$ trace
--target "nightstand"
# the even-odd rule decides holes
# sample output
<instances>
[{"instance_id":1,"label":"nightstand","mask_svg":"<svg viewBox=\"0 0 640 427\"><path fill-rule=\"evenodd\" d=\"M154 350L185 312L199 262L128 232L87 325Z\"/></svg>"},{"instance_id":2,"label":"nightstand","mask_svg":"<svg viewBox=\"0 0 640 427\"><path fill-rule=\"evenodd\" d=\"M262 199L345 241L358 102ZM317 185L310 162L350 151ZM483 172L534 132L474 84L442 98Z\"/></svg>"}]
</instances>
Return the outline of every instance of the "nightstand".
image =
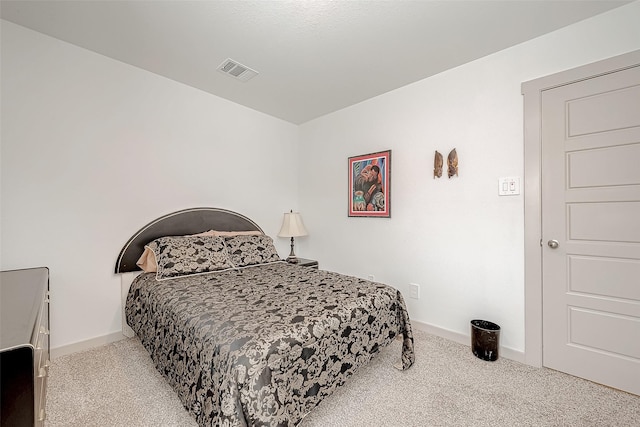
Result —
<instances>
[{"instance_id":1,"label":"nightstand","mask_svg":"<svg viewBox=\"0 0 640 427\"><path fill-rule=\"evenodd\" d=\"M317 269L319 268L318 261L309 259L301 258L298 257L297 260L296 264L301 266L314 268Z\"/></svg>"}]
</instances>

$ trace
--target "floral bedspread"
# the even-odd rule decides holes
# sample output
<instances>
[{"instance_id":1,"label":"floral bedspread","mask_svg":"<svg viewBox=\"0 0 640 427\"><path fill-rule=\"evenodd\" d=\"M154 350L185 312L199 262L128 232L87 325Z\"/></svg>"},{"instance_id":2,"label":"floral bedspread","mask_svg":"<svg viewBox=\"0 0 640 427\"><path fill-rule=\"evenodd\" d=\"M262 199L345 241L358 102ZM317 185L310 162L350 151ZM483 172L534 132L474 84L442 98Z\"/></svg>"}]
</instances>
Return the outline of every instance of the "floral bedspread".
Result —
<instances>
[{"instance_id":1,"label":"floral bedspread","mask_svg":"<svg viewBox=\"0 0 640 427\"><path fill-rule=\"evenodd\" d=\"M137 334L158 368L178 394L184 405L201 426L280 426L295 425L324 398L345 382L347 378L399 335L404 336L399 369L407 369L414 363L413 338L407 311L401 293L389 286L335 273L284 263L275 263L255 267L180 278L157 282L153 273L142 274L133 281L126 303L127 322Z\"/></svg>"}]
</instances>

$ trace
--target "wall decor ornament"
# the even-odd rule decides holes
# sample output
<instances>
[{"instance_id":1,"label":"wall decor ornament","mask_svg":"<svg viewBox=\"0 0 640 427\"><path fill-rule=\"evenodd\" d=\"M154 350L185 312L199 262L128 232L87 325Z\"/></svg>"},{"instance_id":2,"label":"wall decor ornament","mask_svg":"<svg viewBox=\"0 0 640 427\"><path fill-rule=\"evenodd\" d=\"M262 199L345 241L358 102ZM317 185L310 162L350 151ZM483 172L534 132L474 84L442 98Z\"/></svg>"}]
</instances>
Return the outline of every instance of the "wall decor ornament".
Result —
<instances>
[{"instance_id":1,"label":"wall decor ornament","mask_svg":"<svg viewBox=\"0 0 640 427\"><path fill-rule=\"evenodd\" d=\"M390 217L390 193L391 163L391 150L387 150L348 158L349 176L349 189L348 216L353 217Z\"/></svg>"},{"instance_id":2,"label":"wall decor ornament","mask_svg":"<svg viewBox=\"0 0 640 427\"><path fill-rule=\"evenodd\" d=\"M450 179L453 175L458 176L458 158L457 153L455 148L449 153L448 158L448 176Z\"/></svg>"},{"instance_id":3,"label":"wall decor ornament","mask_svg":"<svg viewBox=\"0 0 640 427\"><path fill-rule=\"evenodd\" d=\"M436 149L435 153L434 162L434 180L436 177L439 178L442 176L443 162L443 157L441 153L439 153Z\"/></svg>"}]
</instances>

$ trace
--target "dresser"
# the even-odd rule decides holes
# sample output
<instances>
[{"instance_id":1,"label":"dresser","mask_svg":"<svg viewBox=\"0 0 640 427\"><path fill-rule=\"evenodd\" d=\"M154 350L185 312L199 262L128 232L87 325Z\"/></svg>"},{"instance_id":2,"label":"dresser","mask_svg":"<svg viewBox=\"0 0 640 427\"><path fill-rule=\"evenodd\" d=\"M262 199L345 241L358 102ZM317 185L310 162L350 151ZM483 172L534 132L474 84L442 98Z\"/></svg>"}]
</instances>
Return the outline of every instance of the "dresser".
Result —
<instances>
[{"instance_id":1,"label":"dresser","mask_svg":"<svg viewBox=\"0 0 640 427\"><path fill-rule=\"evenodd\" d=\"M0 272L0 423L1 427L44 426L47 376L50 357L49 348L49 270L43 267Z\"/></svg>"}]
</instances>

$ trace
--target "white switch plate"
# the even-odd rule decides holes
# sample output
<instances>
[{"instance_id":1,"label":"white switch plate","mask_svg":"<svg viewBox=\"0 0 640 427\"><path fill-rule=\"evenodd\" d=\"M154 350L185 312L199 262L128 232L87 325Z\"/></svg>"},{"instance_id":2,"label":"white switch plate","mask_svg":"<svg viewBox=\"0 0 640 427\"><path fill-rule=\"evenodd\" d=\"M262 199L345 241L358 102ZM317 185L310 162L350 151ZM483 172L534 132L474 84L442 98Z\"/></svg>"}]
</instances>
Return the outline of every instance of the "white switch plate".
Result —
<instances>
[{"instance_id":1,"label":"white switch plate","mask_svg":"<svg viewBox=\"0 0 640 427\"><path fill-rule=\"evenodd\" d=\"M418 284L409 283L409 297L415 299L419 299L420 295L420 288Z\"/></svg>"},{"instance_id":2,"label":"white switch plate","mask_svg":"<svg viewBox=\"0 0 640 427\"><path fill-rule=\"evenodd\" d=\"M499 195L503 196L510 195L520 195L520 177L500 177L499 180Z\"/></svg>"}]
</instances>

